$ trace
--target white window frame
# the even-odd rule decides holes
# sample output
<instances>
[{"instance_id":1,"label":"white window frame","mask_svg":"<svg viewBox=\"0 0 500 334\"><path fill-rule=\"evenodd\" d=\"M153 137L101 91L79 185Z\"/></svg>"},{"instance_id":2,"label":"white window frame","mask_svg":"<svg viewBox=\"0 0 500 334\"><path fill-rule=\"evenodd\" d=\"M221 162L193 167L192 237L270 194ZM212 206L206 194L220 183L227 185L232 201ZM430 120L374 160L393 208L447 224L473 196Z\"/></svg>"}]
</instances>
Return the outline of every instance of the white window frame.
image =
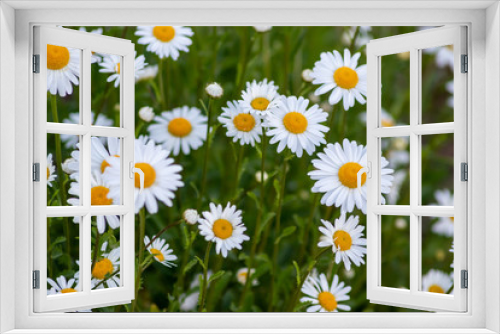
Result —
<instances>
[{"instance_id":1,"label":"white window frame","mask_svg":"<svg viewBox=\"0 0 500 334\"><path fill-rule=\"evenodd\" d=\"M135 217L133 171L134 153L135 122L134 117L134 87L135 83L134 66L135 53L134 45L131 41L55 27L38 26L34 28L34 54L38 54L40 58L39 73L33 74L34 94L33 98L34 118L34 137L33 150L35 163L39 163L41 172L47 170L47 134L69 134L79 137L80 164L79 168L80 206L47 206L47 175L43 172L39 173L40 180L33 184L34 213L33 217L34 239L34 270L38 271L39 288L34 290L34 312L71 311L96 307L130 303L134 296L135 276L134 231ZM56 45L81 50L79 86L74 88L79 90L79 124L56 123L47 121L47 45ZM80 279L77 293L65 294L47 295L47 220L51 217L80 217L79 230L79 269ZM91 290L91 218L98 215L118 215L120 220L120 287ZM120 56L121 70L121 82L118 88L120 99L120 123L115 127L93 126L91 118L91 60L92 52ZM121 202L114 205L98 206L91 206L91 138L95 136L115 137L120 140L121 175L120 179L121 191L120 196Z\"/></svg>"},{"instance_id":2,"label":"white window frame","mask_svg":"<svg viewBox=\"0 0 500 334\"><path fill-rule=\"evenodd\" d=\"M36 333L38 329L49 328L51 333L70 333L69 328L92 329L92 333L122 332L125 327L128 333L144 333L147 327L165 333L186 332L233 332L245 328L261 332L290 333L319 332L382 333L432 333L492 333L500 331L500 289L498 285L500 274L500 230L498 224L500 217L500 174L491 172L486 183L486 161L494 167L500 164L499 98L500 82L500 12L497 1L476 2L472 1L455 2L439 1L428 2L340 1L323 2L309 1L242 1L222 4L214 1L200 2L119 2L107 1L91 2L5 1L0 4L0 67L2 71L0 78L0 146L0 216L0 267L2 274L0 278L0 330L16 330L11 333ZM31 95L31 32L34 24L87 25L131 25L160 24L165 23L191 25L411 25L422 26L449 24L468 25L470 43L469 110L468 123L470 162L470 201L468 213L471 223L468 232L470 240L468 244L470 281L468 290L469 310L465 313L397 314L392 313L287 314L38 314L32 312L31 268L30 251L32 214L29 201L32 185L30 180L31 166L32 103L26 97ZM11 189L16 189L14 200ZM118 9L119 5L129 9ZM16 117L12 119L13 109Z\"/></svg>"},{"instance_id":3,"label":"white window frame","mask_svg":"<svg viewBox=\"0 0 500 334\"><path fill-rule=\"evenodd\" d=\"M367 151L368 165L372 170L367 180L367 298L373 303L414 308L431 311L435 310L464 312L467 308L467 290L461 287L461 270L467 270L466 236L467 220L467 188L469 181L461 181L461 163L467 163L467 72L462 73L462 55L467 55L466 27L457 25L429 29L413 33L373 40L367 44L368 84L367 107ZM454 268L453 272L454 294L439 294L422 291L422 245L422 220L423 216L432 217L454 217ZM431 110L422 110L422 102L426 97L422 95L422 54L425 49L448 46L453 45L454 63L453 69L454 99L453 122L426 124L422 124L422 114ZM453 179L454 205L450 206L422 205L422 135L437 135L440 134L453 134L454 156ZM409 139L410 147L410 205L382 205L381 200L380 181L382 138L396 138L405 137ZM381 59L385 56L410 52L408 77L410 98L409 124L384 128L381 123L382 108L381 103L383 94L389 93L382 89L381 74L384 70ZM409 286L405 289L382 286L382 275L393 275L397 273L382 273L382 217L390 215L409 217Z\"/></svg>"}]
</instances>

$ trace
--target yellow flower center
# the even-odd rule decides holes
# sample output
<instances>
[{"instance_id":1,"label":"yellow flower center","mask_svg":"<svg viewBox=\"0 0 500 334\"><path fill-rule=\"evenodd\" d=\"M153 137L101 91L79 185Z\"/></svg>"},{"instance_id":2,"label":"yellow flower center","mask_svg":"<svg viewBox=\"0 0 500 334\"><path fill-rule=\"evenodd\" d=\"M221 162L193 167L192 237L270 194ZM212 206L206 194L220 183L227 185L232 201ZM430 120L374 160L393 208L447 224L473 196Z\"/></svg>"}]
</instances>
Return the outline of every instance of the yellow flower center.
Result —
<instances>
[{"instance_id":1,"label":"yellow flower center","mask_svg":"<svg viewBox=\"0 0 500 334\"><path fill-rule=\"evenodd\" d=\"M59 70L63 68L68 65L70 59L70 55L69 50L65 47L58 46L52 45L47 45L47 68L51 70Z\"/></svg>"},{"instance_id":2,"label":"yellow flower center","mask_svg":"<svg viewBox=\"0 0 500 334\"><path fill-rule=\"evenodd\" d=\"M146 163L137 163L136 162L135 167L140 169L143 171L144 175L144 188L146 188L151 187L154 183L156 179L156 172L155 170L150 164ZM140 177L138 173L135 173L135 186L136 188L140 188Z\"/></svg>"},{"instance_id":3,"label":"yellow flower center","mask_svg":"<svg viewBox=\"0 0 500 334\"><path fill-rule=\"evenodd\" d=\"M165 259L163 254L160 250L153 248L151 248L150 251L153 256L160 262L163 262Z\"/></svg>"},{"instance_id":4,"label":"yellow flower center","mask_svg":"<svg viewBox=\"0 0 500 334\"><path fill-rule=\"evenodd\" d=\"M388 119L382 119L381 123L382 127L390 127L394 126L394 122L392 120Z\"/></svg>"},{"instance_id":5,"label":"yellow flower center","mask_svg":"<svg viewBox=\"0 0 500 334\"><path fill-rule=\"evenodd\" d=\"M451 222L454 223L454 217L450 217Z\"/></svg>"},{"instance_id":6,"label":"yellow flower center","mask_svg":"<svg viewBox=\"0 0 500 334\"><path fill-rule=\"evenodd\" d=\"M434 285L431 285L428 289L429 292L436 293L441 293L441 294L445 293L442 287L438 286L440 285L432 284Z\"/></svg>"},{"instance_id":7,"label":"yellow flower center","mask_svg":"<svg viewBox=\"0 0 500 334\"><path fill-rule=\"evenodd\" d=\"M349 233L345 231L341 230L339 230L334 233L333 238L334 243L336 247L342 251L346 251L350 249L352 245L352 239Z\"/></svg>"},{"instance_id":8,"label":"yellow flower center","mask_svg":"<svg viewBox=\"0 0 500 334\"><path fill-rule=\"evenodd\" d=\"M232 234L233 230L233 226L232 225L228 220L224 219L219 219L214 222L213 229L215 236L221 239L225 239L229 238Z\"/></svg>"},{"instance_id":9,"label":"yellow flower center","mask_svg":"<svg viewBox=\"0 0 500 334\"><path fill-rule=\"evenodd\" d=\"M47 168L47 179L48 179L50 175L50 171L48 167Z\"/></svg>"},{"instance_id":10,"label":"yellow flower center","mask_svg":"<svg viewBox=\"0 0 500 334\"><path fill-rule=\"evenodd\" d=\"M283 119L283 123L286 129L290 132L295 134L299 134L305 132L307 128L308 124L306 117L302 114L298 112L290 112L285 115Z\"/></svg>"},{"instance_id":11,"label":"yellow flower center","mask_svg":"<svg viewBox=\"0 0 500 334\"><path fill-rule=\"evenodd\" d=\"M72 288L64 288L66 289L62 289L61 292L61 293L65 294L63 293L71 293L76 292L78 291Z\"/></svg>"},{"instance_id":12,"label":"yellow flower center","mask_svg":"<svg viewBox=\"0 0 500 334\"><path fill-rule=\"evenodd\" d=\"M244 132L248 132L252 130L255 126L255 118L250 114L246 114L242 113L233 118L233 122L234 126L240 131Z\"/></svg>"},{"instance_id":13,"label":"yellow flower center","mask_svg":"<svg viewBox=\"0 0 500 334\"><path fill-rule=\"evenodd\" d=\"M117 74L120 74L121 67L119 62L116 66L115 70Z\"/></svg>"},{"instance_id":14,"label":"yellow flower center","mask_svg":"<svg viewBox=\"0 0 500 334\"><path fill-rule=\"evenodd\" d=\"M318 300L320 304L323 308L329 312L330 312L334 311L337 307L337 302L335 296L331 293L327 291L324 291L318 294Z\"/></svg>"},{"instance_id":15,"label":"yellow flower center","mask_svg":"<svg viewBox=\"0 0 500 334\"><path fill-rule=\"evenodd\" d=\"M258 97L253 100L252 99L251 105L253 109L261 111L267 110L268 106L270 103L270 101L266 98L262 97Z\"/></svg>"},{"instance_id":16,"label":"yellow flower center","mask_svg":"<svg viewBox=\"0 0 500 334\"><path fill-rule=\"evenodd\" d=\"M173 136L178 137L184 137L190 134L192 130L192 126L190 122L186 119L181 117L177 118L175 118L170 121L168 125L168 130Z\"/></svg>"},{"instance_id":17,"label":"yellow flower center","mask_svg":"<svg viewBox=\"0 0 500 334\"><path fill-rule=\"evenodd\" d=\"M104 173L105 169L111 165L105 160L103 160L101 164L101 173ZM118 155L112 155L115 157L121 157Z\"/></svg>"},{"instance_id":18,"label":"yellow flower center","mask_svg":"<svg viewBox=\"0 0 500 334\"><path fill-rule=\"evenodd\" d=\"M163 42L168 42L172 40L175 36L175 29L171 26L155 26L153 29L153 35L159 40Z\"/></svg>"},{"instance_id":19,"label":"yellow flower center","mask_svg":"<svg viewBox=\"0 0 500 334\"><path fill-rule=\"evenodd\" d=\"M248 275L249 274L245 271L246 272L242 272L237 275L241 278L241 279L246 280Z\"/></svg>"},{"instance_id":20,"label":"yellow flower center","mask_svg":"<svg viewBox=\"0 0 500 334\"><path fill-rule=\"evenodd\" d=\"M337 69L334 73L334 80L336 84L340 87L344 89L350 89L355 88L359 80L358 76L356 71L348 67L344 66Z\"/></svg>"},{"instance_id":21,"label":"yellow flower center","mask_svg":"<svg viewBox=\"0 0 500 334\"><path fill-rule=\"evenodd\" d=\"M352 189L357 188L357 173L362 167L361 165L355 162L348 162L341 167L338 172L338 176L341 183L345 186ZM366 173L363 173L361 179L361 185L364 185L366 181Z\"/></svg>"},{"instance_id":22,"label":"yellow flower center","mask_svg":"<svg viewBox=\"0 0 500 334\"><path fill-rule=\"evenodd\" d=\"M102 260L97 262L94 267L92 271L92 276L100 280L104 279L108 275L112 274L114 268L112 262L108 259L106 258Z\"/></svg>"},{"instance_id":23,"label":"yellow flower center","mask_svg":"<svg viewBox=\"0 0 500 334\"><path fill-rule=\"evenodd\" d=\"M109 192L109 188L108 188L104 186L96 186L91 188L91 205L109 205L113 204L113 200L107 197L107 195Z\"/></svg>"}]
</instances>

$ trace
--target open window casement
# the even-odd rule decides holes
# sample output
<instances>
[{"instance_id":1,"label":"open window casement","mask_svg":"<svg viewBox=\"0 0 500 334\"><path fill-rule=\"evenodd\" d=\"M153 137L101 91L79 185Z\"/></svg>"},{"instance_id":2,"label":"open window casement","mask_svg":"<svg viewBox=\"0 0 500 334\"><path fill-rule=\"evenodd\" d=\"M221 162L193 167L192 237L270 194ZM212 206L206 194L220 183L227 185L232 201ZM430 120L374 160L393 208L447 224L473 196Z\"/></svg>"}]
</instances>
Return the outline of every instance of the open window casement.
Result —
<instances>
[{"instance_id":1,"label":"open window casement","mask_svg":"<svg viewBox=\"0 0 500 334\"><path fill-rule=\"evenodd\" d=\"M368 165L371 169L366 180L367 186L367 297L373 303L433 311L452 311L463 312L467 310L467 291L463 285L463 278L467 273L467 260L466 256L467 196L466 168L467 158L467 132L466 121L467 99L467 64L466 27L446 26L413 33L370 41L367 46L368 81L367 118L367 149ZM422 237L422 228L431 218L436 220L446 217L452 222L454 249L453 285L446 291L436 286L429 288L423 278L426 273L422 269L422 260L426 245ZM427 142L425 137L447 134L453 141L453 181L450 185L454 199L452 203L444 204L423 203L422 185L427 175L422 172L422 151ZM450 121L441 123L425 123L425 113L439 112L426 104L424 73L422 58L427 52L435 52L440 48L447 48L449 69L453 76L454 95L453 100L453 111L450 115ZM383 205L381 191L383 186L381 172L383 141L392 139L405 136L409 143L409 205ZM382 57L400 55L402 59L409 59L409 72L407 77L410 106L408 124L389 126L382 121L382 102L391 92L383 89L382 81L383 65L388 63L382 61ZM397 216L402 217L409 222L409 264L401 267L400 271L384 272L382 264L384 259L382 250L384 243L383 229L384 217ZM409 286L397 287L383 286L383 277L389 275L398 275L409 268Z\"/></svg>"},{"instance_id":2,"label":"open window casement","mask_svg":"<svg viewBox=\"0 0 500 334\"><path fill-rule=\"evenodd\" d=\"M34 312L69 311L129 303L134 297L134 146L134 44L129 41L61 28L40 26L34 28L34 60L33 67L34 97L34 182L34 228ZM95 115L103 111L104 103L91 106L91 100L99 100L91 94L91 57L112 55L119 84L115 85L118 106L112 106L119 110L114 126L93 125ZM110 190L102 186L94 193L94 186L101 184L92 173L91 149L93 140L105 140L112 137L117 150L114 155L118 169L119 189L112 200L101 196ZM119 246L99 268L92 242L97 236L96 222L109 217L119 226ZM69 285L58 281L59 274L49 277L49 262L55 258L59 244L74 250L67 262L72 274L63 275ZM48 143L54 161L62 162L61 147L65 144L74 148L73 173L70 177L62 171L52 169L48 156ZM58 118L57 104L73 99L72 112L77 116L68 123ZM71 189L68 193L52 188L48 198L48 178L51 185L71 182ZM61 236L56 239L50 234L55 229ZM71 228L73 233L70 243L66 238ZM56 289L47 283L57 282ZM75 140L68 145L68 138ZM94 278L100 276L100 283ZM58 198L56 205L53 198ZM101 96L100 101L106 98Z\"/></svg>"}]
</instances>

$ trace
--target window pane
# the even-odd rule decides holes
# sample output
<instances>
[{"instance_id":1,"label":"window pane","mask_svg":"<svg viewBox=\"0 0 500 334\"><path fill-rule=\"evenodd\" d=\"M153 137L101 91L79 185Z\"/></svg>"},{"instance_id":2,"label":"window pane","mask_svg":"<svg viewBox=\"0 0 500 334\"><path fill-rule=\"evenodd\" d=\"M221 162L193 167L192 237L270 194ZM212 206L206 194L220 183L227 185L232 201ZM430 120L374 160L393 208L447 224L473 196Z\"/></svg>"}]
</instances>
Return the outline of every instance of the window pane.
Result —
<instances>
[{"instance_id":1,"label":"window pane","mask_svg":"<svg viewBox=\"0 0 500 334\"><path fill-rule=\"evenodd\" d=\"M81 124L80 109L80 101L79 82L81 75L81 68L80 64L82 55L82 50L78 49L68 48L64 46L51 45L47 45L47 122Z\"/></svg>"},{"instance_id":2,"label":"window pane","mask_svg":"<svg viewBox=\"0 0 500 334\"><path fill-rule=\"evenodd\" d=\"M453 122L454 118L453 111L453 78L453 68L454 62L453 45L431 48L422 50L421 64L422 68L422 82L421 86L422 96L422 112L421 119L423 124L430 123Z\"/></svg>"},{"instance_id":3,"label":"window pane","mask_svg":"<svg viewBox=\"0 0 500 334\"><path fill-rule=\"evenodd\" d=\"M397 205L409 205L410 203L409 175L410 171L409 158L409 137L395 137L393 138L381 138L382 156L390 163L384 168L393 169L395 173L381 177L382 183L382 193L385 194L386 204ZM388 182L392 179L392 186L384 186L384 182ZM387 188L385 192L383 191Z\"/></svg>"},{"instance_id":4,"label":"window pane","mask_svg":"<svg viewBox=\"0 0 500 334\"><path fill-rule=\"evenodd\" d=\"M382 275L381 280L381 285L385 287L389 287L405 289L409 289L410 283L409 275L410 271L409 267L410 261L410 244L409 217L405 216L381 216L381 271Z\"/></svg>"},{"instance_id":5,"label":"window pane","mask_svg":"<svg viewBox=\"0 0 500 334\"><path fill-rule=\"evenodd\" d=\"M122 57L115 55L97 53L93 52L92 61L96 61L95 65L91 66L91 73L92 77L91 88L91 107L93 114L92 121L92 125L97 126L106 126L119 127L121 123L120 120L120 102ZM97 59L101 61L97 63Z\"/></svg>"},{"instance_id":6,"label":"window pane","mask_svg":"<svg viewBox=\"0 0 500 334\"><path fill-rule=\"evenodd\" d=\"M440 134L438 135L426 135L421 137L422 149L422 205L453 206L454 172L454 134Z\"/></svg>"},{"instance_id":7,"label":"window pane","mask_svg":"<svg viewBox=\"0 0 500 334\"><path fill-rule=\"evenodd\" d=\"M91 169L92 173L91 180L91 205L121 205L121 199L121 139L113 137L91 137Z\"/></svg>"},{"instance_id":8,"label":"window pane","mask_svg":"<svg viewBox=\"0 0 500 334\"><path fill-rule=\"evenodd\" d=\"M409 125L409 109L410 87L410 52L381 56L381 106L382 110L381 115L381 126L385 127L397 125Z\"/></svg>"},{"instance_id":9,"label":"window pane","mask_svg":"<svg viewBox=\"0 0 500 334\"><path fill-rule=\"evenodd\" d=\"M47 219L47 295L63 294L81 291L79 284L79 242L80 232L79 222L82 217L54 217Z\"/></svg>"},{"instance_id":10,"label":"window pane","mask_svg":"<svg viewBox=\"0 0 500 334\"><path fill-rule=\"evenodd\" d=\"M422 242L421 246L422 252L422 291L438 293L448 293L452 291L453 277L453 244L454 222L453 217L421 217L421 224Z\"/></svg>"},{"instance_id":11,"label":"window pane","mask_svg":"<svg viewBox=\"0 0 500 334\"><path fill-rule=\"evenodd\" d=\"M79 172L79 159L80 155L77 147L79 147L79 136L71 135L47 134L47 206L56 206L81 205L80 198L80 188L77 181Z\"/></svg>"},{"instance_id":12,"label":"window pane","mask_svg":"<svg viewBox=\"0 0 500 334\"><path fill-rule=\"evenodd\" d=\"M92 289L101 289L117 287L121 286L120 277L120 235L121 217L116 215L107 215L103 216L94 216L91 218L92 230L92 236L91 257L92 261L91 270L92 279L91 284Z\"/></svg>"}]
</instances>

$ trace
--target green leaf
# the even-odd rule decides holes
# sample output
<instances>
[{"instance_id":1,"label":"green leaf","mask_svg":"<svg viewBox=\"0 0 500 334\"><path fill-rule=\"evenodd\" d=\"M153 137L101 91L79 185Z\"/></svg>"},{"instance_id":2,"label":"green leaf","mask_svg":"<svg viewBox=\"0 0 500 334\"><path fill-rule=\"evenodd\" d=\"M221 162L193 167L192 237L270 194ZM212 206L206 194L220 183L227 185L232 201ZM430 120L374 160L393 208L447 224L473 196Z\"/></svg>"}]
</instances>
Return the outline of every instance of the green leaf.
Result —
<instances>
[{"instance_id":1,"label":"green leaf","mask_svg":"<svg viewBox=\"0 0 500 334\"><path fill-rule=\"evenodd\" d=\"M198 262L202 267L205 271L205 265L202 259L197 256L195 256L195 257Z\"/></svg>"},{"instance_id":2,"label":"green leaf","mask_svg":"<svg viewBox=\"0 0 500 334\"><path fill-rule=\"evenodd\" d=\"M285 228L282 232L280 236L275 240L275 245L279 244L280 240L284 238L291 235L292 234L296 231L296 226L290 226L286 228Z\"/></svg>"},{"instance_id":3,"label":"green leaf","mask_svg":"<svg viewBox=\"0 0 500 334\"><path fill-rule=\"evenodd\" d=\"M66 242L66 237L62 236L57 237L53 242L52 240L52 245L56 245L57 244Z\"/></svg>"},{"instance_id":4,"label":"green leaf","mask_svg":"<svg viewBox=\"0 0 500 334\"><path fill-rule=\"evenodd\" d=\"M198 261L197 259L193 259L188 263L187 263L184 269L184 274L185 274L191 269L195 266Z\"/></svg>"},{"instance_id":5,"label":"green leaf","mask_svg":"<svg viewBox=\"0 0 500 334\"><path fill-rule=\"evenodd\" d=\"M223 276L225 272L226 271L222 270L210 276L209 281L208 279L208 283L210 283L217 280Z\"/></svg>"},{"instance_id":6,"label":"green leaf","mask_svg":"<svg viewBox=\"0 0 500 334\"><path fill-rule=\"evenodd\" d=\"M300 287L301 283L301 272L299 267L296 261L293 261L293 264L295 268L296 272L296 279L297 287Z\"/></svg>"},{"instance_id":7,"label":"green leaf","mask_svg":"<svg viewBox=\"0 0 500 334\"><path fill-rule=\"evenodd\" d=\"M260 203L259 199L255 193L250 191L249 191L245 194L249 197L254 200L257 208L258 210L262 209L260 207Z\"/></svg>"}]
</instances>

